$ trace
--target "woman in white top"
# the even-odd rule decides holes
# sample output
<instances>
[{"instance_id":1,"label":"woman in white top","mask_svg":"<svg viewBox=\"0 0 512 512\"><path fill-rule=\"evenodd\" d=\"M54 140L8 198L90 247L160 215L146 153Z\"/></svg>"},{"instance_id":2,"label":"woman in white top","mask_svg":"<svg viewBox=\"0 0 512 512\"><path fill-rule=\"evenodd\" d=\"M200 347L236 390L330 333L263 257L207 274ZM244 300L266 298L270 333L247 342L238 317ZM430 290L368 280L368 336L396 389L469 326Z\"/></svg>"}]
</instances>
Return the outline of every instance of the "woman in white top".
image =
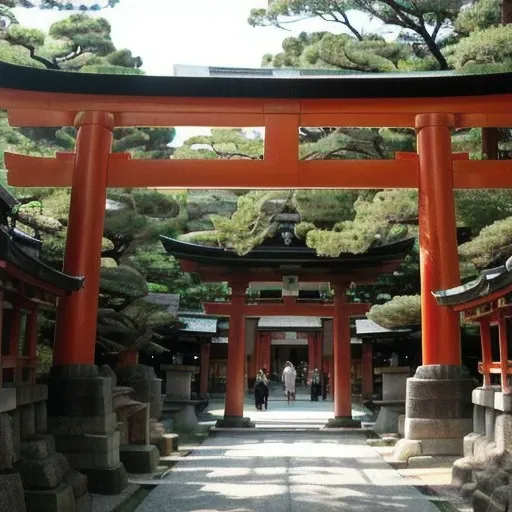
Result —
<instances>
[{"instance_id":1,"label":"woman in white top","mask_svg":"<svg viewBox=\"0 0 512 512\"><path fill-rule=\"evenodd\" d=\"M291 362L287 361L285 364L285 367L282 374L282 382L285 388L285 393L289 402L290 404L290 400L295 400L295 396L296 390L295 386L296 378L296 371Z\"/></svg>"}]
</instances>

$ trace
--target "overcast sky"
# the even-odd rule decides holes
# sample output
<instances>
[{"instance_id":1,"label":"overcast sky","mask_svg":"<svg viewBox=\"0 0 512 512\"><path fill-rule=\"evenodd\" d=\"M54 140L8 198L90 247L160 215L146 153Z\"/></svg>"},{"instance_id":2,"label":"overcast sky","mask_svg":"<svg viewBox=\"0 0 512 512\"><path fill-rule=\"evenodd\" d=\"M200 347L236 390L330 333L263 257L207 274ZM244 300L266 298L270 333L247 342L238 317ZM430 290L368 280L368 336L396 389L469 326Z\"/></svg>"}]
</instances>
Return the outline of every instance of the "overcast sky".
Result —
<instances>
[{"instance_id":1,"label":"overcast sky","mask_svg":"<svg viewBox=\"0 0 512 512\"><path fill-rule=\"evenodd\" d=\"M175 64L247 67L260 67L261 59L265 53L276 53L280 51L282 40L291 35L296 35L302 31L311 32L322 30L342 32L342 25L318 20L309 20L289 25L291 32L269 27L253 28L248 25L247 20L251 8L266 6L268 0L122 0L115 8L102 10L97 15L107 18L112 26L112 36L117 48L126 47L143 59L145 73L155 75L171 75ZM17 9L16 14L21 24L46 30L53 22L68 16L70 12L60 12ZM352 20L357 29L364 31L374 31L379 25L360 13L353 13Z\"/></svg>"}]
</instances>

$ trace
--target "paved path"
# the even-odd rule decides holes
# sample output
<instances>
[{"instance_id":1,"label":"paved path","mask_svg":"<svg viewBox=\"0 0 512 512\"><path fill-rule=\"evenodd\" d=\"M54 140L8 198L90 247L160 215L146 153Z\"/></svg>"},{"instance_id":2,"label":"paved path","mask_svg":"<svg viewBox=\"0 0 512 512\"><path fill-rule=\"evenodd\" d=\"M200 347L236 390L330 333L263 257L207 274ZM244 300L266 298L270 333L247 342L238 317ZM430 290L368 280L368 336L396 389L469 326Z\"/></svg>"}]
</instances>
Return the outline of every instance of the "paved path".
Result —
<instances>
[{"instance_id":1,"label":"paved path","mask_svg":"<svg viewBox=\"0 0 512 512\"><path fill-rule=\"evenodd\" d=\"M176 465L161 484L147 496L135 512L313 512L338 511L383 512L391 511L412 512L438 512L437 508L411 486L360 438L308 432L275 433L256 430L251 433L218 435L209 438L181 462Z\"/></svg>"}]
</instances>

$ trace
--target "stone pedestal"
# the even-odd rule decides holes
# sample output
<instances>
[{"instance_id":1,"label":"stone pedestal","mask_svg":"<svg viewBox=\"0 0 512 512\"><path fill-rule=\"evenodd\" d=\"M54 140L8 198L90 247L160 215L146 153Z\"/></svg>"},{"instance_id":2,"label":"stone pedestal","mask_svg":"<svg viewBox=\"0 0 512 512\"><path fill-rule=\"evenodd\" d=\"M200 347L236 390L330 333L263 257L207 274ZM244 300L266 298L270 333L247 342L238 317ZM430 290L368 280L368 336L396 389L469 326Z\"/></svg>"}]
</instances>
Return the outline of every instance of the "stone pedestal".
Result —
<instances>
[{"instance_id":1,"label":"stone pedestal","mask_svg":"<svg viewBox=\"0 0 512 512\"><path fill-rule=\"evenodd\" d=\"M196 371L196 367L192 366L178 365L161 365L161 370L166 371L166 398L173 400L191 400L191 388L192 374Z\"/></svg>"},{"instance_id":2,"label":"stone pedestal","mask_svg":"<svg viewBox=\"0 0 512 512\"><path fill-rule=\"evenodd\" d=\"M382 401L405 401L406 397L406 390L407 380L410 376L410 372L408 368L399 368L391 367L382 370Z\"/></svg>"},{"instance_id":3,"label":"stone pedestal","mask_svg":"<svg viewBox=\"0 0 512 512\"><path fill-rule=\"evenodd\" d=\"M137 365L136 366L126 367L117 371L117 385L131 387L135 391L132 395L133 399L142 403L148 403L150 410L150 418L159 419L162 414L162 407L163 401L161 389L161 379L158 379L153 368L149 366Z\"/></svg>"},{"instance_id":4,"label":"stone pedestal","mask_svg":"<svg viewBox=\"0 0 512 512\"><path fill-rule=\"evenodd\" d=\"M458 455L463 453L463 437L472 430L472 416L471 393L476 383L462 367L445 365L419 366L414 377L407 379L405 432L405 438L399 441L395 448L395 458L399 460L405 460L412 455Z\"/></svg>"},{"instance_id":5,"label":"stone pedestal","mask_svg":"<svg viewBox=\"0 0 512 512\"><path fill-rule=\"evenodd\" d=\"M72 468L86 474L88 478L88 487L91 492L103 494L118 494L127 486L127 479L124 466L120 463L119 450L120 442L116 416L113 407L111 378L101 376L96 365L69 365L52 368L49 390L48 415L49 430L55 437L57 450L65 454Z\"/></svg>"}]
</instances>

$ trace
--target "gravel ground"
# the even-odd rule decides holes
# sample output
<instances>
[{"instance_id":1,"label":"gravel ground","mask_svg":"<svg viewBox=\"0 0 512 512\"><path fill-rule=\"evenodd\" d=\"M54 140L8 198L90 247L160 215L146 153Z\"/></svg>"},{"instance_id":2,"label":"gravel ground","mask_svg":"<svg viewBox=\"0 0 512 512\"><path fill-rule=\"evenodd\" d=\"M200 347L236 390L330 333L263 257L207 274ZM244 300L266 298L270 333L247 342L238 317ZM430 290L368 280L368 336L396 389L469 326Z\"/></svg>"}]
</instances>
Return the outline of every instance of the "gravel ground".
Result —
<instances>
[{"instance_id":1,"label":"gravel ground","mask_svg":"<svg viewBox=\"0 0 512 512\"><path fill-rule=\"evenodd\" d=\"M257 433L215 436L209 438L181 462L177 464L157 488L153 490L135 512L225 512L304 512L345 511L384 512L390 511L413 512L439 512L433 504L385 462L373 448L366 445L364 439L345 436L322 435L305 432L274 433L261 431Z\"/></svg>"}]
</instances>

